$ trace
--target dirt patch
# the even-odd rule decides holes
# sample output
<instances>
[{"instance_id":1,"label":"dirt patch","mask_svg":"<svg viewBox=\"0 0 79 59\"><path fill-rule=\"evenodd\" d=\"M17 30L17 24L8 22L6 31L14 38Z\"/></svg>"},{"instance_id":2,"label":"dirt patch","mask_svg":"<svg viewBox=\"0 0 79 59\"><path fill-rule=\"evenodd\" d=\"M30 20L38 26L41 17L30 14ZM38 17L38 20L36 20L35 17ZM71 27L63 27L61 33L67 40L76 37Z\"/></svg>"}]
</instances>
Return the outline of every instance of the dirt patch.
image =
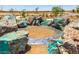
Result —
<instances>
[{"instance_id":1,"label":"dirt patch","mask_svg":"<svg viewBox=\"0 0 79 59\"><path fill-rule=\"evenodd\" d=\"M26 53L27 54L48 54L48 46L44 44L35 44L31 45L31 50Z\"/></svg>"},{"instance_id":2,"label":"dirt patch","mask_svg":"<svg viewBox=\"0 0 79 59\"><path fill-rule=\"evenodd\" d=\"M29 37L34 38L47 38L53 36L55 33L55 31L46 27L36 26L30 26L27 30L29 33Z\"/></svg>"}]
</instances>

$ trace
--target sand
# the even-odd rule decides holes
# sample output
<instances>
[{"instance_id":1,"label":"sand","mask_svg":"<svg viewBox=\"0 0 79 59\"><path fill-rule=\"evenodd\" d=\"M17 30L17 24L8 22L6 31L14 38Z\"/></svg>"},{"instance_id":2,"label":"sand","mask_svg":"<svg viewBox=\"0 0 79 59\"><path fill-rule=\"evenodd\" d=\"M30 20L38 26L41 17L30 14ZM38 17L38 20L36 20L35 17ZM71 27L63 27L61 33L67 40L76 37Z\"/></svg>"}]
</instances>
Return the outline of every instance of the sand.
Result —
<instances>
[{"instance_id":1,"label":"sand","mask_svg":"<svg viewBox=\"0 0 79 59\"><path fill-rule=\"evenodd\" d=\"M43 44L35 44L31 45L31 51L30 49L27 53L26 51L26 54L48 54L48 46Z\"/></svg>"},{"instance_id":2,"label":"sand","mask_svg":"<svg viewBox=\"0 0 79 59\"><path fill-rule=\"evenodd\" d=\"M47 38L53 36L55 33L55 31L46 27L36 26L30 26L30 28L29 26L27 30L29 33L29 37L34 38Z\"/></svg>"}]
</instances>

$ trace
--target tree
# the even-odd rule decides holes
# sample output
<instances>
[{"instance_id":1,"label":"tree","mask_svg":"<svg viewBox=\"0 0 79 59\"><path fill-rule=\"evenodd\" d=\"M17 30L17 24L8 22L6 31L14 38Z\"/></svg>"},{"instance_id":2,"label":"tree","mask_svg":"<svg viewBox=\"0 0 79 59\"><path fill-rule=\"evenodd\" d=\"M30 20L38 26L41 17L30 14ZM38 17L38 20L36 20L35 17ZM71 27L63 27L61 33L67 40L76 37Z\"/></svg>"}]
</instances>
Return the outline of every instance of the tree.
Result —
<instances>
[{"instance_id":1,"label":"tree","mask_svg":"<svg viewBox=\"0 0 79 59\"><path fill-rule=\"evenodd\" d=\"M37 7L36 6L35 11L38 11L39 7Z\"/></svg>"},{"instance_id":2,"label":"tree","mask_svg":"<svg viewBox=\"0 0 79 59\"><path fill-rule=\"evenodd\" d=\"M9 11L13 14L14 9L12 7Z\"/></svg>"},{"instance_id":3,"label":"tree","mask_svg":"<svg viewBox=\"0 0 79 59\"><path fill-rule=\"evenodd\" d=\"M60 16L62 16L64 11L64 9L61 9L60 14Z\"/></svg>"},{"instance_id":4,"label":"tree","mask_svg":"<svg viewBox=\"0 0 79 59\"><path fill-rule=\"evenodd\" d=\"M60 13L60 16L63 15L64 10L60 7L56 6L52 8L52 12L56 18Z\"/></svg>"},{"instance_id":5,"label":"tree","mask_svg":"<svg viewBox=\"0 0 79 59\"><path fill-rule=\"evenodd\" d=\"M12 7L9 11L13 12L14 10Z\"/></svg>"},{"instance_id":6,"label":"tree","mask_svg":"<svg viewBox=\"0 0 79 59\"><path fill-rule=\"evenodd\" d=\"M26 17L26 13L24 8L22 11L21 17L22 16L24 19Z\"/></svg>"},{"instance_id":7,"label":"tree","mask_svg":"<svg viewBox=\"0 0 79 59\"><path fill-rule=\"evenodd\" d=\"M79 13L79 6L77 6L76 9L77 13Z\"/></svg>"},{"instance_id":8,"label":"tree","mask_svg":"<svg viewBox=\"0 0 79 59\"><path fill-rule=\"evenodd\" d=\"M73 8L72 10L73 14L75 11Z\"/></svg>"}]
</instances>

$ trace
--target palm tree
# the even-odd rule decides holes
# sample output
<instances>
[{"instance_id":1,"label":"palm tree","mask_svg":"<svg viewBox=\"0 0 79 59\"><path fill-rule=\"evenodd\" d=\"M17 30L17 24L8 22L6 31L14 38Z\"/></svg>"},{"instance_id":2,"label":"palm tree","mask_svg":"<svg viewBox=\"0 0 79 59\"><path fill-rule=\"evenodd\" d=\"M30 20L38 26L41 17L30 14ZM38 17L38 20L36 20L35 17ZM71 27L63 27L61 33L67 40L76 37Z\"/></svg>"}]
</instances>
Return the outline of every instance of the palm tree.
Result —
<instances>
[{"instance_id":1,"label":"palm tree","mask_svg":"<svg viewBox=\"0 0 79 59\"><path fill-rule=\"evenodd\" d=\"M63 15L64 9L60 8L62 7L56 6L52 8L52 12L56 18L60 13L60 16Z\"/></svg>"}]
</instances>

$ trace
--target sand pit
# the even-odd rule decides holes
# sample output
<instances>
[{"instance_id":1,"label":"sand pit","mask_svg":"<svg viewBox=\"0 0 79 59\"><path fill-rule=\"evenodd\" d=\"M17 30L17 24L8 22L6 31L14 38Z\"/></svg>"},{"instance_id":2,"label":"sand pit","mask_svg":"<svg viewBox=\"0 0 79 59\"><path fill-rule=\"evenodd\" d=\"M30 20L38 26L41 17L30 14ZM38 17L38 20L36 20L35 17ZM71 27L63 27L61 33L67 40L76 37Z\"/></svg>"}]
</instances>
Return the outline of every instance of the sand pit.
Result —
<instances>
[{"instance_id":1,"label":"sand pit","mask_svg":"<svg viewBox=\"0 0 79 59\"><path fill-rule=\"evenodd\" d=\"M29 26L27 30L29 33L29 37L34 38L47 38L53 36L55 33L55 31L51 29L47 28L49 27L36 26L30 26L30 28Z\"/></svg>"}]
</instances>

